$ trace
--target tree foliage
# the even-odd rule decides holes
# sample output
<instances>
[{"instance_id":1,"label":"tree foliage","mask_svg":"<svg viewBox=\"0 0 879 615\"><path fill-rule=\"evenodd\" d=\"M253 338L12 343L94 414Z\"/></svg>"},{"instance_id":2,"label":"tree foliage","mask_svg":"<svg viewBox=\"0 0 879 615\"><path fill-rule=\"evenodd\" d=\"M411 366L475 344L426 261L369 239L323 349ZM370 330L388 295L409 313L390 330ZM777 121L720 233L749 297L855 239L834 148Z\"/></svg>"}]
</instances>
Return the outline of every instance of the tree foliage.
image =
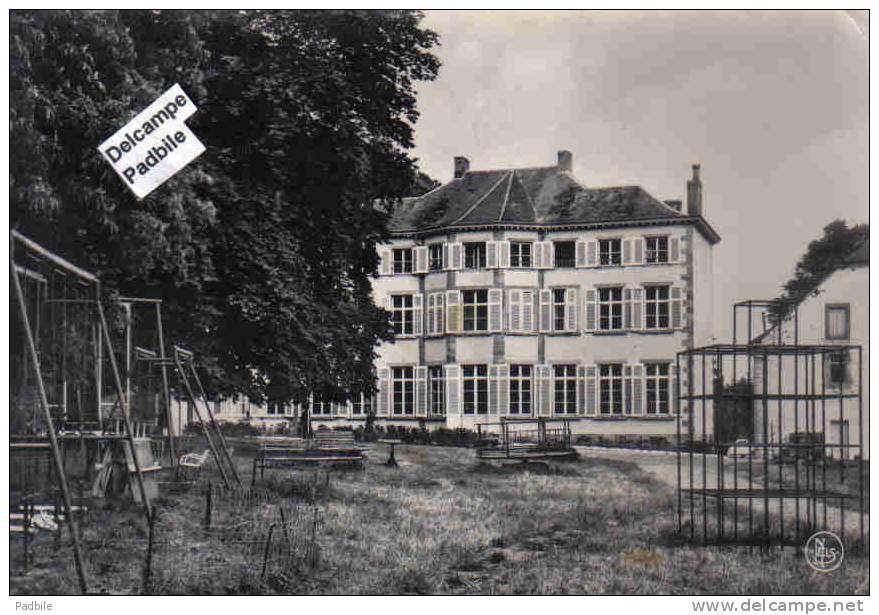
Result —
<instances>
[{"instance_id":1,"label":"tree foliage","mask_svg":"<svg viewBox=\"0 0 879 615\"><path fill-rule=\"evenodd\" d=\"M386 237L387 211L417 183L415 161L408 155L416 119L415 83L435 78L439 63L430 52L437 35L420 27L421 14L409 11L14 11L10 13L10 218L12 226L99 274L109 291L164 298L167 338L197 351L216 391L287 400L310 390L335 398L351 387L372 391L375 343L390 337L387 313L373 305L369 278L377 269L375 245ZM199 159L142 201L135 200L96 149L97 145L177 81L200 109L187 123L208 148Z\"/></svg>"},{"instance_id":2,"label":"tree foliage","mask_svg":"<svg viewBox=\"0 0 879 615\"><path fill-rule=\"evenodd\" d=\"M825 278L831 273L842 266L851 253L858 248L869 235L869 225L859 224L849 228L844 220L835 220L823 228L823 236L809 243L806 251L796 265L794 276L783 285L783 294L775 299L770 308L770 316L773 323L778 322L789 313L793 306L814 292Z\"/></svg>"}]
</instances>

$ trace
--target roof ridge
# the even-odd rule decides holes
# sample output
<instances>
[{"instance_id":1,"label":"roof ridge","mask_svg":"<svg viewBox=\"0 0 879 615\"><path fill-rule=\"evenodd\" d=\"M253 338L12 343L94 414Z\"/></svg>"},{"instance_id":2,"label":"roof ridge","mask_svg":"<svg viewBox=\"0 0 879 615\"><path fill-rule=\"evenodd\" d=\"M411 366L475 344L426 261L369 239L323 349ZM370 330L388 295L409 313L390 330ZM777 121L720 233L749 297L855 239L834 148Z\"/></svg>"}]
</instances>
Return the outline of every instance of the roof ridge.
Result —
<instances>
[{"instance_id":1,"label":"roof ridge","mask_svg":"<svg viewBox=\"0 0 879 615\"><path fill-rule=\"evenodd\" d=\"M509 174L510 179L508 183L501 209L498 219L498 223L502 221L508 202L509 197L511 190L512 184L515 177L515 169L512 169Z\"/></svg>"},{"instance_id":2,"label":"roof ridge","mask_svg":"<svg viewBox=\"0 0 879 615\"><path fill-rule=\"evenodd\" d=\"M476 208L480 204L490 195L494 192L494 191L507 177L513 171L508 171L508 173L504 175L486 192L478 199L459 217L452 221L453 224L462 220L472 213Z\"/></svg>"},{"instance_id":3,"label":"roof ridge","mask_svg":"<svg viewBox=\"0 0 879 615\"><path fill-rule=\"evenodd\" d=\"M546 166L516 167L511 167L491 169L468 170L466 174L483 173L495 173L499 172L522 171L542 170L549 169L557 169L556 165L550 165Z\"/></svg>"}]
</instances>

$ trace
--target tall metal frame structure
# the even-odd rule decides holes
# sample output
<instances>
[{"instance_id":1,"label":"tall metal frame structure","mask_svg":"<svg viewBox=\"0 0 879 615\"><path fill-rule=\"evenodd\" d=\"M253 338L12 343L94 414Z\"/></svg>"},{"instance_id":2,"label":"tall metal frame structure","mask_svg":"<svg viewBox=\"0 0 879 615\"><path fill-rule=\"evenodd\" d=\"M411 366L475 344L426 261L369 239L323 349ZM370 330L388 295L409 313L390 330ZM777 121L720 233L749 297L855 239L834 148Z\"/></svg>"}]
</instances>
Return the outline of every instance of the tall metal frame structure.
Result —
<instances>
[{"instance_id":1,"label":"tall metal frame structure","mask_svg":"<svg viewBox=\"0 0 879 615\"><path fill-rule=\"evenodd\" d=\"M794 304L787 309L788 334L784 333L783 321L770 329L765 316L773 302L751 300L734 304L734 344L719 344L678 352L676 365L679 383L677 422L677 512L679 532L703 544L744 544L765 547L772 545L802 547L809 536L817 530L832 530L844 540L865 540L864 416L862 395L863 353L861 346L800 344L798 307ZM726 387L744 382L749 390L747 408L754 432L750 438L725 441L716 436L717 428L725 413L738 410L734 402L731 409ZM744 312L746 341L740 344L738 321ZM856 421L854 443L847 426ZM754 329L757 322L763 325L758 335Z\"/></svg>"}]
</instances>

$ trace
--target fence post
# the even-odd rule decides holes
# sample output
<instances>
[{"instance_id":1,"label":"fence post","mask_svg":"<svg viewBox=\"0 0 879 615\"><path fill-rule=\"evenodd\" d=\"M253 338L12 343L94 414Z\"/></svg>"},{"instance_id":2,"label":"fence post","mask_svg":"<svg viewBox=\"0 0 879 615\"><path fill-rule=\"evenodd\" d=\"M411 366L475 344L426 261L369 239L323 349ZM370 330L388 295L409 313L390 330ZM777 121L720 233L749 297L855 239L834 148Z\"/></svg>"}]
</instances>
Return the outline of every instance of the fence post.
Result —
<instances>
[{"instance_id":1,"label":"fence post","mask_svg":"<svg viewBox=\"0 0 879 615\"><path fill-rule=\"evenodd\" d=\"M204 526L209 529L211 524L212 508L212 483L208 482L206 494L206 506L205 511Z\"/></svg>"},{"instance_id":2,"label":"fence post","mask_svg":"<svg viewBox=\"0 0 879 615\"><path fill-rule=\"evenodd\" d=\"M267 568L268 557L270 549L272 536L276 523L272 523L269 527L268 534L266 540L263 557L263 563L260 577L262 580L265 576Z\"/></svg>"},{"instance_id":3,"label":"fence post","mask_svg":"<svg viewBox=\"0 0 879 615\"><path fill-rule=\"evenodd\" d=\"M148 544L145 567L143 585L143 594L149 594L150 590L150 586L152 563L154 539L154 528L156 520L158 516L158 510L154 510L154 514L150 516L148 524Z\"/></svg>"}]
</instances>

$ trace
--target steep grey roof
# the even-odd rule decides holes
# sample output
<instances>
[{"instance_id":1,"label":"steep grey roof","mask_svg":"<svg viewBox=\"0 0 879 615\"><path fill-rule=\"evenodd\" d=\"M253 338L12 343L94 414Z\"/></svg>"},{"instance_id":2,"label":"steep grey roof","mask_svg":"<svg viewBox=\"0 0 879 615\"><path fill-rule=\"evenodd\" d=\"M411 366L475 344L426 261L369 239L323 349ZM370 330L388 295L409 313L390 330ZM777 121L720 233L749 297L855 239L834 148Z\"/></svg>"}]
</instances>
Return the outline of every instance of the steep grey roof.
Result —
<instances>
[{"instance_id":1,"label":"steep grey roof","mask_svg":"<svg viewBox=\"0 0 879 615\"><path fill-rule=\"evenodd\" d=\"M419 197L406 199L394 209L390 225L391 231L397 233L421 232L451 227L536 225L547 226L598 223L621 223L641 220L662 221L692 221L694 217L685 215L652 196L639 186L588 188L579 183L570 173L553 166L533 168L471 171ZM719 236L699 217L712 241L719 241Z\"/></svg>"}]
</instances>

